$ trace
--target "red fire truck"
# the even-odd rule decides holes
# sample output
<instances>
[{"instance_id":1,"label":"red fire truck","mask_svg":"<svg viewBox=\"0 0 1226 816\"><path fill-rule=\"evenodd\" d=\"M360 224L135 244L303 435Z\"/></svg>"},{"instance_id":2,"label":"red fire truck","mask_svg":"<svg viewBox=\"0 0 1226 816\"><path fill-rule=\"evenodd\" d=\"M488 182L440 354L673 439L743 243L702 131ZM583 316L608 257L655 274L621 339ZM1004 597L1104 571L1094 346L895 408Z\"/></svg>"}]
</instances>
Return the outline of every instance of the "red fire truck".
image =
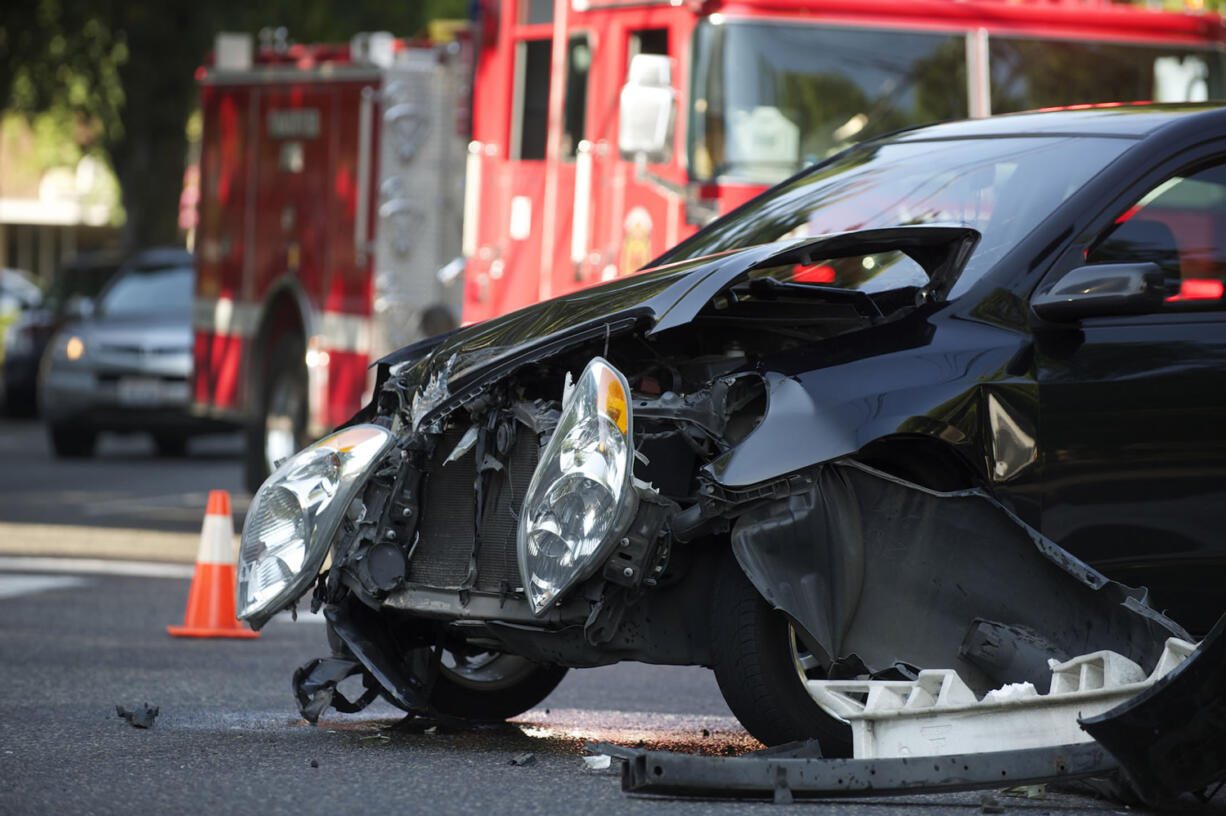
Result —
<instances>
[{"instance_id":1,"label":"red fire truck","mask_svg":"<svg viewBox=\"0 0 1226 816\"><path fill-rule=\"evenodd\" d=\"M458 255L467 118L465 60L459 47L416 47L382 33L357 36L349 46L266 46L256 50L246 35L220 35L211 63L199 71L203 120L194 328L194 404L197 412L239 420L248 428L246 481L254 491L275 463L354 414L370 391L369 363L386 352L454 323L459 309L458 287L443 288L436 271Z\"/></svg>"},{"instance_id":2,"label":"red fire truck","mask_svg":"<svg viewBox=\"0 0 1226 816\"><path fill-rule=\"evenodd\" d=\"M349 416L369 393L368 363L379 353L420 337L423 309L460 296L434 273L463 269L462 318L473 323L545 298L632 272L703 224L801 168L862 139L920 122L1036 108L1114 101L1193 101L1226 96L1226 32L1216 14L1166 12L1091 0L478 0L472 28L472 142L453 123L467 111L456 103L462 65L378 35L358 37L353 48L242 49L223 43L201 81L205 125L196 313L195 397L198 410L240 418L249 425L248 482L254 490L273 461Z\"/></svg>"},{"instance_id":3,"label":"red fire truck","mask_svg":"<svg viewBox=\"0 0 1226 816\"><path fill-rule=\"evenodd\" d=\"M907 0L482 0L475 66L473 140L469 147L463 245L467 263L462 317L469 323L633 271L710 220L798 170L859 140L925 121L1106 101L1194 101L1226 96L1223 23L1215 14L1172 13L1096 0Z\"/></svg>"}]
</instances>

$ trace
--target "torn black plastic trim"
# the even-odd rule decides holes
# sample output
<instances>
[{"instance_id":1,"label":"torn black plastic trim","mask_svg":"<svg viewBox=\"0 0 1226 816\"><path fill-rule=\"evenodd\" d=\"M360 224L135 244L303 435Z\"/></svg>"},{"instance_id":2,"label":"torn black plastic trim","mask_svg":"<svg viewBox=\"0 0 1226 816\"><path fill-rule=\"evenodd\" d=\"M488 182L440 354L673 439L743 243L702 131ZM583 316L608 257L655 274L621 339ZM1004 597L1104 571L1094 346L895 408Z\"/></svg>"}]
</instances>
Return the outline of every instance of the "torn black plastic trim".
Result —
<instances>
[{"instance_id":1,"label":"torn black plastic trim","mask_svg":"<svg viewBox=\"0 0 1226 816\"><path fill-rule=\"evenodd\" d=\"M855 654L872 673L902 662L913 666L953 668L979 695L1004 683L1028 681L1042 686L1051 677L1046 659L1062 660L1101 649L1116 651L1149 670L1156 662L1168 636L1191 639L1181 627L1143 604L1144 592L1111 581L1029 527L981 490L937 493L845 459L815 468L812 488L744 513L732 532L732 548L738 563L763 597L797 624L807 644L832 661ZM985 619L995 622L996 648L971 636Z\"/></svg>"},{"instance_id":2,"label":"torn black plastic trim","mask_svg":"<svg viewBox=\"0 0 1226 816\"><path fill-rule=\"evenodd\" d=\"M422 711L427 709L430 691L437 667L431 664L428 648L403 649L393 641L385 621L380 621L375 612L357 603L348 602L326 606L324 613L335 634L377 683L392 703L408 711ZM406 666L406 660L417 664Z\"/></svg>"}]
</instances>

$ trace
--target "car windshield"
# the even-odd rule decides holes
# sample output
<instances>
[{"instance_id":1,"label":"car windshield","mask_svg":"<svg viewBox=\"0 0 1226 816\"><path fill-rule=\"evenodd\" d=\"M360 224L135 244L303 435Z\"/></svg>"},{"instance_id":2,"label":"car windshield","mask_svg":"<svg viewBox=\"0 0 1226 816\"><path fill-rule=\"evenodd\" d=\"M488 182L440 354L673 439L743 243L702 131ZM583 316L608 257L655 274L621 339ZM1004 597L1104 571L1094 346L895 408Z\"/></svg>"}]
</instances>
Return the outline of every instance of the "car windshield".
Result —
<instances>
[{"instance_id":1,"label":"car windshield","mask_svg":"<svg viewBox=\"0 0 1226 816\"><path fill-rule=\"evenodd\" d=\"M665 254L656 262L664 264L779 240L876 228L928 224L971 227L983 236L950 295L958 296L1074 192L1130 146L1131 140L1105 137L1041 136L935 139L905 133L895 139L870 143L853 149L756 198ZM860 274L844 283L840 278L831 282L853 288L881 290L882 282ZM876 264L882 273L899 271L890 264Z\"/></svg>"},{"instance_id":2,"label":"car windshield","mask_svg":"<svg viewBox=\"0 0 1226 816\"><path fill-rule=\"evenodd\" d=\"M99 306L100 313L112 316L155 313L190 313L193 279L193 268L189 265L168 267L133 268L121 273L102 294Z\"/></svg>"}]
</instances>

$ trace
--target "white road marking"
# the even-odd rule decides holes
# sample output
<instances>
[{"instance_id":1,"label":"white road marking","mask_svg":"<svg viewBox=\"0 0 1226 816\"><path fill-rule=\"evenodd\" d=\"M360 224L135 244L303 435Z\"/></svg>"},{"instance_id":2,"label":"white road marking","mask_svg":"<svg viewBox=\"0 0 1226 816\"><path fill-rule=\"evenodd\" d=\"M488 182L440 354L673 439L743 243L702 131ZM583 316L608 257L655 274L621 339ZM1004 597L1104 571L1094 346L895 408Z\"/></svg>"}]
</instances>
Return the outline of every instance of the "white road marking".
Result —
<instances>
[{"instance_id":1,"label":"white road marking","mask_svg":"<svg viewBox=\"0 0 1226 816\"><path fill-rule=\"evenodd\" d=\"M34 557L0 556L0 570L13 571L32 571L62 573L119 575L136 577L191 578L194 572L194 565L153 562L99 559Z\"/></svg>"},{"instance_id":2,"label":"white road marking","mask_svg":"<svg viewBox=\"0 0 1226 816\"><path fill-rule=\"evenodd\" d=\"M82 578L46 575L21 574L27 572L116 575L120 576L189 579L194 575L194 565L100 559L0 556L0 598L13 597L42 591L84 585ZM323 624L326 620L322 612L312 613L305 602L298 612L298 623ZM295 623L289 610L277 614L270 623Z\"/></svg>"},{"instance_id":3,"label":"white road marking","mask_svg":"<svg viewBox=\"0 0 1226 816\"><path fill-rule=\"evenodd\" d=\"M0 574L0 599L12 598L54 590L73 588L84 585L87 581L78 577L55 575L22 574L4 575Z\"/></svg>"},{"instance_id":4,"label":"white road marking","mask_svg":"<svg viewBox=\"0 0 1226 816\"><path fill-rule=\"evenodd\" d=\"M322 612L311 613L308 608L299 608L297 619L296 623L311 623L322 624L327 622ZM284 623L291 624L295 623L290 612L287 610L276 614L270 622Z\"/></svg>"}]
</instances>

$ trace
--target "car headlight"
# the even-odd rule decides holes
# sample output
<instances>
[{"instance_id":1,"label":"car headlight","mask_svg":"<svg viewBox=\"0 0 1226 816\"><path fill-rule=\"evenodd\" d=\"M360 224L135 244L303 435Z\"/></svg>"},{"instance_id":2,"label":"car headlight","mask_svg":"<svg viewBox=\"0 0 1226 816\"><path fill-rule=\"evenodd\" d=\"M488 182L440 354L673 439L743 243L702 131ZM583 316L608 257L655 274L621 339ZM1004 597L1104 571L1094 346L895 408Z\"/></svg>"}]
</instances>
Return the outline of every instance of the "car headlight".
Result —
<instances>
[{"instance_id":1,"label":"car headlight","mask_svg":"<svg viewBox=\"0 0 1226 816\"><path fill-rule=\"evenodd\" d=\"M629 523L637 507L637 494L633 487L633 452L629 386L624 376L599 356L591 361L572 389L567 392L558 425L543 453L528 488L519 522L517 545L519 565L527 596L535 614L540 615L566 590L595 571Z\"/></svg>"},{"instance_id":2,"label":"car headlight","mask_svg":"<svg viewBox=\"0 0 1226 816\"><path fill-rule=\"evenodd\" d=\"M248 621L258 630L272 615L303 593L324 563L331 539L345 511L372 465L393 443L391 432L379 426L364 423L340 431L319 441L288 459L263 483L252 500L243 528L238 566L237 617Z\"/></svg>"}]
</instances>

